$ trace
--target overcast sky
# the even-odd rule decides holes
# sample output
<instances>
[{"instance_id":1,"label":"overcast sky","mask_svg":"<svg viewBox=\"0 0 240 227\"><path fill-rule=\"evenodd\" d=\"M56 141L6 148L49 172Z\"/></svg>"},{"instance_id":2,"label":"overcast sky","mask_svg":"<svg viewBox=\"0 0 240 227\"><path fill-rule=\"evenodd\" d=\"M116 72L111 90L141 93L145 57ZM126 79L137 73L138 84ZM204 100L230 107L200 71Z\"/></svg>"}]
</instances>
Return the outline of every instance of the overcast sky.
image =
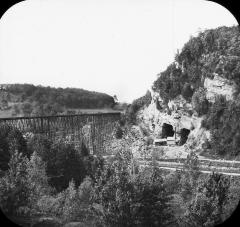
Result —
<instances>
[{"instance_id":1,"label":"overcast sky","mask_svg":"<svg viewBox=\"0 0 240 227\"><path fill-rule=\"evenodd\" d=\"M2 17L0 21L0 83L29 83L37 85L60 87L74 87L103 92L112 95L116 94L119 100L129 102L145 94L146 90L150 88L158 73L164 70L173 60L177 49L181 49L184 43L188 41L191 35L196 35L198 31L208 28L215 28L223 25L228 26L237 25L237 21L229 11L216 3L202 0L75 0L27 0L19 3L10 8Z\"/></svg>"}]
</instances>

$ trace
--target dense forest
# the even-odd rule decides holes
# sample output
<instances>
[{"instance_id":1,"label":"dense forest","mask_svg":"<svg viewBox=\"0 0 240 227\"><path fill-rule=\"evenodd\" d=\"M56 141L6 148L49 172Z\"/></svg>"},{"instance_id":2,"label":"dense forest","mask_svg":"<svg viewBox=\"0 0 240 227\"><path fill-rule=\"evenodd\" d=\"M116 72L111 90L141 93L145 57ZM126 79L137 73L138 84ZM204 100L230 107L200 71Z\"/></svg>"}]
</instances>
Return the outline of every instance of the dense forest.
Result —
<instances>
[{"instance_id":1,"label":"dense forest","mask_svg":"<svg viewBox=\"0 0 240 227\"><path fill-rule=\"evenodd\" d=\"M182 170L172 172L167 170L159 169L153 159L152 165L141 168L137 160L131 161L131 152L128 144L129 140L134 139L128 127L122 127L122 146L114 146L111 152L116 152L114 157L107 161L99 156L90 154L84 143L78 150L64 140L53 141L44 136L38 135L26 138L16 129L2 124L0 131L0 151L1 155L0 166L0 203L1 209L8 218L23 226L70 226L72 221L77 226L101 227L110 226L128 227L163 226L213 226L220 223L230 215L235 207L239 197L238 188L240 184L240 179L215 173L207 175L199 171L199 164L197 155L190 151ZM117 130L113 135L116 141L120 141Z\"/></svg>"},{"instance_id":2,"label":"dense forest","mask_svg":"<svg viewBox=\"0 0 240 227\"><path fill-rule=\"evenodd\" d=\"M11 116L31 116L54 115L64 113L72 113L77 112L74 110L83 109L113 108L115 102L113 97L109 95L102 93L84 90L85 89L69 88L54 88L50 87L36 86L29 84L13 84L11 85L1 85L0 96L1 101L0 105L2 111L6 111L10 110Z\"/></svg>"}]
</instances>

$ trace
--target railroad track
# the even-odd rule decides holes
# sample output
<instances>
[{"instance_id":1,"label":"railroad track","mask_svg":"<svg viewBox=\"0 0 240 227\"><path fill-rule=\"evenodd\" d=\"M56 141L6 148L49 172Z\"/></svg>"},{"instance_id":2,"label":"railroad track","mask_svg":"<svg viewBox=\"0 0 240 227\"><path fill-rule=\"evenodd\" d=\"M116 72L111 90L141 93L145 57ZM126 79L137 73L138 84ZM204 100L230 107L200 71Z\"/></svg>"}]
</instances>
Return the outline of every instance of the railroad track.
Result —
<instances>
[{"instance_id":1,"label":"railroad track","mask_svg":"<svg viewBox=\"0 0 240 227\"><path fill-rule=\"evenodd\" d=\"M206 173L216 172L219 173L226 175L236 176L240 176L240 161L221 160L211 159L205 159L201 158L203 159L199 159L199 168L201 172ZM161 158L163 159L158 158L155 162L159 168L171 170L173 171L182 169L186 160L186 158L178 158L180 159L174 158ZM152 158L138 158L137 160L141 169L141 167L151 166L152 164ZM105 155L104 158L107 159L114 156L115 155Z\"/></svg>"},{"instance_id":2,"label":"railroad track","mask_svg":"<svg viewBox=\"0 0 240 227\"><path fill-rule=\"evenodd\" d=\"M225 175L240 176L240 163L228 162L227 163L223 162L205 160L201 161L199 159L199 170L204 173L208 173L215 172L220 173ZM155 160L155 162L159 168L171 170L180 170L183 168L184 164L184 160L181 160L177 162L174 160ZM142 159L138 160L140 167L151 166L152 164L152 160Z\"/></svg>"}]
</instances>

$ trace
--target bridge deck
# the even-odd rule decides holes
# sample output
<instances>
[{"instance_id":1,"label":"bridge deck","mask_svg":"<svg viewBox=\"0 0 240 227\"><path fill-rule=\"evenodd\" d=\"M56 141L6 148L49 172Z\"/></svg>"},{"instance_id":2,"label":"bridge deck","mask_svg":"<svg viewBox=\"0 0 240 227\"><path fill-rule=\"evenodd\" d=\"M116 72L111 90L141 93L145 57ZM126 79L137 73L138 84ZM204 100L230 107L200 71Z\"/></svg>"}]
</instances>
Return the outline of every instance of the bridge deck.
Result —
<instances>
[{"instance_id":1,"label":"bridge deck","mask_svg":"<svg viewBox=\"0 0 240 227\"><path fill-rule=\"evenodd\" d=\"M51 118L62 117L66 117L83 116L98 116L115 115L120 116L121 114L121 112L108 112L106 113L83 113L79 114L63 115L56 115L40 116L33 116L17 117L12 117L4 118L0 118L0 121L11 120L29 119L33 119L46 118Z\"/></svg>"},{"instance_id":2,"label":"bridge deck","mask_svg":"<svg viewBox=\"0 0 240 227\"><path fill-rule=\"evenodd\" d=\"M40 116L34 117L22 117L4 118L0 118L0 125L3 124L16 128L23 133L43 134L47 135L51 139L63 138L70 143L70 142L78 146L84 141L91 153L102 152L104 148L104 144L110 137L114 131L122 113L118 112L109 112L107 113L86 113L71 115Z\"/></svg>"}]
</instances>

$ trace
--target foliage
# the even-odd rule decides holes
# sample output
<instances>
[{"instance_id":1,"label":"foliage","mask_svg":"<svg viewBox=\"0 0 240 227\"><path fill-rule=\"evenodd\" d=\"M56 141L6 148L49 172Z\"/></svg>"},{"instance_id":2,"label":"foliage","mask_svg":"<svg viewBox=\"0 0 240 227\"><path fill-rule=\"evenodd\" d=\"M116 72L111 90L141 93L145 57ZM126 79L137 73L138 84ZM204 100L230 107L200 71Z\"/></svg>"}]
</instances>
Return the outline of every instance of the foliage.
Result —
<instances>
[{"instance_id":1,"label":"foliage","mask_svg":"<svg viewBox=\"0 0 240 227\"><path fill-rule=\"evenodd\" d=\"M18 105L16 104L14 104L13 107L13 114L12 112L13 116L15 116L20 114L20 109Z\"/></svg>"},{"instance_id":2,"label":"foliage","mask_svg":"<svg viewBox=\"0 0 240 227\"><path fill-rule=\"evenodd\" d=\"M63 143L53 143L50 150L47 154L44 155L44 158L48 155L47 159L43 159L46 162L47 166L47 171L48 175L50 178L49 183L57 189L57 191L60 191L67 187L68 183L73 178L76 183L76 185L79 185L82 181L86 174L86 172L84 168L83 161L79 155L78 155L76 150L71 145Z\"/></svg>"},{"instance_id":3,"label":"foliage","mask_svg":"<svg viewBox=\"0 0 240 227\"><path fill-rule=\"evenodd\" d=\"M78 187L86 176L91 177L94 181L96 173L102 170L104 163L103 157L90 155L88 149L83 142L82 145L77 151L73 145L67 143L62 140L53 141L43 136L35 136L28 142L29 149L36 152L38 156L42 159L46 166L46 172L48 179L49 184L53 187L59 192L66 189L70 181L73 180L77 187Z\"/></svg>"},{"instance_id":4,"label":"foliage","mask_svg":"<svg viewBox=\"0 0 240 227\"><path fill-rule=\"evenodd\" d=\"M136 124L136 114L141 108L145 106L149 106L151 102L152 98L151 96L151 92L148 90L145 95L133 101L131 105L128 108L126 112L127 121L132 124Z\"/></svg>"},{"instance_id":5,"label":"foliage","mask_svg":"<svg viewBox=\"0 0 240 227\"><path fill-rule=\"evenodd\" d=\"M102 208L98 210L98 214L103 225L108 226L165 226L169 220L171 216L168 203L170 198L166 192L162 182L161 172L154 168L148 172L142 172L137 175L136 178L132 178L126 166L119 160L114 162L105 169L95 187L96 193L95 201L100 204Z\"/></svg>"},{"instance_id":6,"label":"foliage","mask_svg":"<svg viewBox=\"0 0 240 227\"><path fill-rule=\"evenodd\" d=\"M180 193L182 197L185 202L189 201L189 200L192 196L196 187L198 178L200 174L199 163L198 157L195 152L194 152L190 150L190 152L187 156L187 158L184 164L183 169L182 171L181 169L181 178L179 183L180 185Z\"/></svg>"},{"instance_id":7,"label":"foliage","mask_svg":"<svg viewBox=\"0 0 240 227\"><path fill-rule=\"evenodd\" d=\"M84 165L84 168L86 172L85 174L89 177L94 181L98 178L100 174L103 169L104 163L105 163L103 158L99 156L95 156L89 155L85 157L84 157L83 161Z\"/></svg>"},{"instance_id":8,"label":"foliage","mask_svg":"<svg viewBox=\"0 0 240 227\"><path fill-rule=\"evenodd\" d=\"M62 140L56 141L52 141L45 137L41 136L35 136L29 143L29 147L37 153L46 164L46 172L49 179L49 184L53 187L58 191L62 191L68 187L69 181L74 180L77 186L80 184L86 175L86 170L84 166L83 157L81 155L81 151L77 151L71 144L66 143Z\"/></svg>"},{"instance_id":9,"label":"foliage","mask_svg":"<svg viewBox=\"0 0 240 227\"><path fill-rule=\"evenodd\" d=\"M154 91L159 92L159 93L161 97L164 101L166 103L171 99L175 98L175 97L181 93L182 88L182 84L180 84L180 81L184 81L185 83L185 77L184 73L182 76L181 71L181 69L176 66L176 64L172 63L174 64L169 65L165 71L158 75L159 76L157 80L154 82L153 87L152 87Z\"/></svg>"},{"instance_id":10,"label":"foliage","mask_svg":"<svg viewBox=\"0 0 240 227\"><path fill-rule=\"evenodd\" d=\"M202 126L210 130L211 134L211 139L210 144L212 149L212 153L218 155L226 156L227 155L231 157L236 156L240 153L240 125L239 120L240 104L239 97L232 101L227 102L225 97L220 96L216 98L215 102L210 109L206 117L202 123Z\"/></svg>"},{"instance_id":11,"label":"foliage","mask_svg":"<svg viewBox=\"0 0 240 227\"><path fill-rule=\"evenodd\" d=\"M26 103L23 103L22 107L22 111L24 115L25 116L30 116L32 112L33 108L31 104L28 102L24 102Z\"/></svg>"},{"instance_id":12,"label":"foliage","mask_svg":"<svg viewBox=\"0 0 240 227\"><path fill-rule=\"evenodd\" d=\"M49 195L52 191L48 184L45 170L45 166L40 157L34 152L29 160L20 153L16 151L12 156L9 164L9 168L5 174L1 179L0 195L1 205L2 210L9 216L20 215L34 215L38 213L37 203L40 198L45 195Z\"/></svg>"},{"instance_id":13,"label":"foliage","mask_svg":"<svg viewBox=\"0 0 240 227\"><path fill-rule=\"evenodd\" d=\"M90 178L85 178L79 187L76 187L74 181L70 181L68 186L65 190L54 195L45 195L41 197L38 201L37 207L41 214L58 218L63 223L74 221L83 221L88 218L92 214L91 209L92 201L91 203L93 189L92 182Z\"/></svg>"},{"instance_id":14,"label":"foliage","mask_svg":"<svg viewBox=\"0 0 240 227\"><path fill-rule=\"evenodd\" d=\"M197 192L189 205L186 213L185 220L188 226L214 226L218 224L222 223L223 208L226 203L228 199L228 191L230 183L229 178L224 176L220 174L213 173L208 176L206 180L202 180L197 187Z\"/></svg>"},{"instance_id":15,"label":"foliage","mask_svg":"<svg viewBox=\"0 0 240 227\"><path fill-rule=\"evenodd\" d=\"M181 93L184 99L188 100L191 99L191 98L193 94L193 89L192 89L190 84L189 83L185 83L184 85Z\"/></svg>"},{"instance_id":16,"label":"foliage","mask_svg":"<svg viewBox=\"0 0 240 227\"><path fill-rule=\"evenodd\" d=\"M159 93L162 98L165 102L176 97L181 94L188 100L191 96L198 88L203 86L203 82L206 77L212 78L214 74L218 74L227 79L234 81L237 85L238 91L240 91L240 60L240 48L239 29L236 25L232 27L220 27L215 29L211 29L200 32L197 37L191 37L189 41L184 46L181 51L176 54L175 58L175 62L168 66L166 70L160 73L153 85L153 90Z\"/></svg>"},{"instance_id":17,"label":"foliage","mask_svg":"<svg viewBox=\"0 0 240 227\"><path fill-rule=\"evenodd\" d=\"M29 84L13 84L7 85L5 91L8 95L5 97L7 102L19 103L18 107L22 110L22 114L25 116L34 115L34 116L43 115L54 115L58 114L63 113L64 109L85 108L96 108L113 107L115 104L114 98L106 94L97 92L88 91L83 89L69 88L54 88L50 87L36 86ZM18 115L19 111L18 110L13 113Z\"/></svg>"},{"instance_id":18,"label":"foliage","mask_svg":"<svg viewBox=\"0 0 240 227\"><path fill-rule=\"evenodd\" d=\"M193 108L200 116L207 113L208 112L209 104L209 103L206 97L206 91L202 88L200 88L196 91L195 91L192 97L192 104Z\"/></svg>"},{"instance_id":19,"label":"foliage","mask_svg":"<svg viewBox=\"0 0 240 227\"><path fill-rule=\"evenodd\" d=\"M16 151L12 155L9 164L9 168L4 176L0 180L0 203L1 209L6 215L11 216L15 216L29 212L28 203L28 197L29 193L28 186L27 169L27 165L28 159L21 154Z\"/></svg>"},{"instance_id":20,"label":"foliage","mask_svg":"<svg viewBox=\"0 0 240 227\"><path fill-rule=\"evenodd\" d=\"M121 139L123 136L123 131L121 127L119 125L116 130L115 135L116 139Z\"/></svg>"},{"instance_id":21,"label":"foliage","mask_svg":"<svg viewBox=\"0 0 240 227\"><path fill-rule=\"evenodd\" d=\"M42 159L38 156L36 152L34 152L31 157L28 163L27 164L27 169L28 191L29 189L28 196L28 205L32 216L38 213L39 211L37 204L39 200L42 196L51 195L49 194L53 191L48 184L48 178L46 172L46 166Z\"/></svg>"},{"instance_id":22,"label":"foliage","mask_svg":"<svg viewBox=\"0 0 240 227\"><path fill-rule=\"evenodd\" d=\"M30 152L27 148L27 144L21 132L15 128L12 127L6 124L2 124L1 126L0 124L0 169L4 171L8 169L8 164L12 154L16 151L25 155L30 158Z\"/></svg>"}]
</instances>

